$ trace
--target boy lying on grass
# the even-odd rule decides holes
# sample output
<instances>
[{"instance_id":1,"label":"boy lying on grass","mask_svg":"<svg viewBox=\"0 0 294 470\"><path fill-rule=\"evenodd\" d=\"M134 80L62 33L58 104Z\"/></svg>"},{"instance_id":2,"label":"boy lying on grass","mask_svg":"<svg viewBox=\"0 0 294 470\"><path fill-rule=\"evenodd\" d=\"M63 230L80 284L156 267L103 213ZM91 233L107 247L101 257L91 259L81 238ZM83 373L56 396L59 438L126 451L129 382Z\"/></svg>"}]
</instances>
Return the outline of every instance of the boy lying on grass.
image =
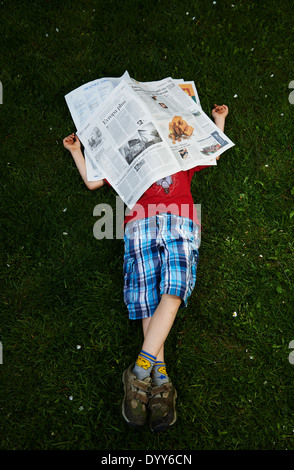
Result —
<instances>
[{"instance_id":1,"label":"boy lying on grass","mask_svg":"<svg viewBox=\"0 0 294 470\"><path fill-rule=\"evenodd\" d=\"M122 415L129 425L139 428L145 424L148 409L150 414L150 427L153 432L163 431L176 422L176 404L177 392L167 373L164 355L164 345L172 326L180 306L187 306L187 301L195 286L199 243L199 224L190 189L193 174L207 166L199 166L186 171L181 171L170 176L168 188L161 183L156 182L143 194L129 215L125 216L125 231L124 242L125 248L123 272L124 276L124 301L128 309L130 319L141 319L144 338L141 351L136 360L123 374L124 396L122 407ZM69 150L84 181L89 189L98 189L104 184L104 180L92 182L87 181L86 166L79 139L74 133L63 139L63 146ZM223 133L229 107L213 105L212 118ZM161 210L168 207L168 211Z\"/></svg>"}]
</instances>

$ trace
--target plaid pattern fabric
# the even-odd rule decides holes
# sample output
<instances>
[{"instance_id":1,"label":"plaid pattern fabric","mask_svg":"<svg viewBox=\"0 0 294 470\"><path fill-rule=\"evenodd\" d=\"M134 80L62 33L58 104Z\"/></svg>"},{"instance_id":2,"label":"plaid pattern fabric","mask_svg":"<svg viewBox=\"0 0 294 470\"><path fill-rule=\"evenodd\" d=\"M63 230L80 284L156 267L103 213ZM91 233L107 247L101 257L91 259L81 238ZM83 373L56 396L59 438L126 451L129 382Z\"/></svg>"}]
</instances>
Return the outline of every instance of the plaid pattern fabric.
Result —
<instances>
[{"instance_id":1,"label":"plaid pattern fabric","mask_svg":"<svg viewBox=\"0 0 294 470\"><path fill-rule=\"evenodd\" d=\"M187 301L195 285L196 279L196 271L198 259L199 237L198 226L190 219L167 213L162 213L152 217L138 220L127 224L124 237L125 249L123 273L124 271L124 301L127 306L130 319L141 319L153 315L163 293L179 296L182 300L182 306L187 306Z\"/></svg>"}]
</instances>

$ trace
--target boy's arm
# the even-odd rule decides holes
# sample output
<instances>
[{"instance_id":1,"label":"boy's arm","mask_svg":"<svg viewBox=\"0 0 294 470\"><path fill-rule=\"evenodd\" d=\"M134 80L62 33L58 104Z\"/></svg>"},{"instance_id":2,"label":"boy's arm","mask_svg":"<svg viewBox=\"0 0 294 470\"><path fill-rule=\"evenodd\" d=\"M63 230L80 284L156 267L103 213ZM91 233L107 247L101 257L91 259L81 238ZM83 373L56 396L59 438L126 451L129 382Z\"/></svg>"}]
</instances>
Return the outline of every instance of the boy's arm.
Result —
<instances>
[{"instance_id":1,"label":"boy's arm","mask_svg":"<svg viewBox=\"0 0 294 470\"><path fill-rule=\"evenodd\" d=\"M74 160L78 170L84 182L88 188L92 190L100 188L104 184L104 180L92 181L88 181L87 178L86 165L84 156L81 150L81 146L80 142L78 138L75 134L72 134L63 139L63 143L64 147L69 150Z\"/></svg>"},{"instance_id":2,"label":"boy's arm","mask_svg":"<svg viewBox=\"0 0 294 470\"><path fill-rule=\"evenodd\" d=\"M212 116L214 120L216 126L223 132L224 132L225 122L225 120L228 114L228 107L225 105L219 106L215 104L214 107L214 109L212 111ZM219 156L215 158L217 159L215 160L219 160L220 156Z\"/></svg>"},{"instance_id":3,"label":"boy's arm","mask_svg":"<svg viewBox=\"0 0 294 470\"><path fill-rule=\"evenodd\" d=\"M215 104L213 109L212 112L212 117L214 120L216 126L224 133L225 121L229 111L227 106L225 105L219 106ZM195 172L203 169L208 168L209 164L205 166L198 166L193 169ZM219 161L220 155L215 159Z\"/></svg>"},{"instance_id":4,"label":"boy's arm","mask_svg":"<svg viewBox=\"0 0 294 470\"><path fill-rule=\"evenodd\" d=\"M214 120L216 126L223 132L224 132L225 122L225 120L228 114L228 107L225 105L219 106L215 104L214 107L214 109L212 111L212 116Z\"/></svg>"}]
</instances>

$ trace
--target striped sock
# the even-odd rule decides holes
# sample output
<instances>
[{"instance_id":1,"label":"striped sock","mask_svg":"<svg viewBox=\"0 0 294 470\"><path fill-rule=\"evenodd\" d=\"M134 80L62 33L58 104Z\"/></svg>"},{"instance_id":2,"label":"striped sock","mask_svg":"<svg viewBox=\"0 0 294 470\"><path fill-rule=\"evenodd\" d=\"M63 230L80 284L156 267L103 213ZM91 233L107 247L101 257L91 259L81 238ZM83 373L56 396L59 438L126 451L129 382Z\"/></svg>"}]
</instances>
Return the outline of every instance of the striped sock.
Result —
<instances>
[{"instance_id":1,"label":"striped sock","mask_svg":"<svg viewBox=\"0 0 294 470\"><path fill-rule=\"evenodd\" d=\"M134 367L132 370L133 374L135 374L138 379L141 380L145 379L146 377L150 376L153 366L157 358L148 353L143 350L142 350L138 356Z\"/></svg>"},{"instance_id":2,"label":"striped sock","mask_svg":"<svg viewBox=\"0 0 294 470\"><path fill-rule=\"evenodd\" d=\"M164 362L160 361L156 361L154 364L152 374L152 379L155 385L160 385L164 383L169 382L169 378L166 371L166 365Z\"/></svg>"}]
</instances>

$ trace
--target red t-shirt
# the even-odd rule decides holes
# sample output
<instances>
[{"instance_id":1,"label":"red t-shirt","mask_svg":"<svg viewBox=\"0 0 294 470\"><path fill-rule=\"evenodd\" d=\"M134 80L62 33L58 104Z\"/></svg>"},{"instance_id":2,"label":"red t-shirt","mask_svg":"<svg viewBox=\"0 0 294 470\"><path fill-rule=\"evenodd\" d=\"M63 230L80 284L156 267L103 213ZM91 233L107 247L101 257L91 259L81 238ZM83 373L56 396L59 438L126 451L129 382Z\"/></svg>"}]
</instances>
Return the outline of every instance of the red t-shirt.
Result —
<instances>
[{"instance_id":1,"label":"red t-shirt","mask_svg":"<svg viewBox=\"0 0 294 470\"><path fill-rule=\"evenodd\" d=\"M159 213L166 212L190 218L192 220L198 225L200 225L197 215L197 211L191 193L191 181L195 172L208 167L206 166L198 166L186 171L181 171L170 176L161 179L153 184L148 188L137 202L133 208L125 217L124 224L134 220L150 217Z\"/></svg>"}]
</instances>

